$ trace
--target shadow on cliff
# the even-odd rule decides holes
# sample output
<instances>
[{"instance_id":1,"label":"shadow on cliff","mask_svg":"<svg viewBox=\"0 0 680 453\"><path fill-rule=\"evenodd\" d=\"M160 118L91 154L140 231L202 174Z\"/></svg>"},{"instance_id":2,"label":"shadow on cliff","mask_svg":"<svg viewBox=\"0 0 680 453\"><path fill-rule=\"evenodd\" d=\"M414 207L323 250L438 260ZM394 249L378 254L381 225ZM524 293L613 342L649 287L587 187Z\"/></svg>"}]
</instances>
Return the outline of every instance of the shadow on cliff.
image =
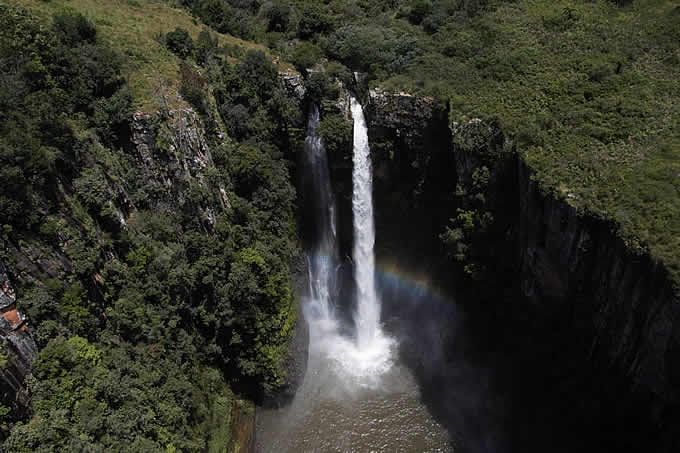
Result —
<instances>
[{"instance_id":1,"label":"shadow on cliff","mask_svg":"<svg viewBox=\"0 0 680 453\"><path fill-rule=\"evenodd\" d=\"M566 452L641 451L639 442L651 433L643 431L637 420L624 417L630 410L616 405L612 398L616 389L604 395L597 382L603 382L603 376L593 377L591 368L583 366L581 345L567 344L564 339L570 338L559 325L547 325L536 327L517 319L512 320L503 306L511 307L515 300L489 301L478 294L472 295L457 291L457 303L447 292L434 290L434 285L403 277L404 272L380 273L378 282L383 303L383 316L391 333L399 339L401 360L414 372L421 390L421 398L437 421L448 430L455 453L521 452L525 453Z\"/></svg>"}]
</instances>

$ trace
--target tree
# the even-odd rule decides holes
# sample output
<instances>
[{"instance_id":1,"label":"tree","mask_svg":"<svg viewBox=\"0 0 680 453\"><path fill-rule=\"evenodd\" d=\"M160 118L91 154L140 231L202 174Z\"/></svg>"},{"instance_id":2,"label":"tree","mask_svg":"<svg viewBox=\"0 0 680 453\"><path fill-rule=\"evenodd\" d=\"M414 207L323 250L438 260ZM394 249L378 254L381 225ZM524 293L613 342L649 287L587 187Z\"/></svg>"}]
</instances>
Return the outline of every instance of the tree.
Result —
<instances>
[{"instance_id":1,"label":"tree","mask_svg":"<svg viewBox=\"0 0 680 453\"><path fill-rule=\"evenodd\" d=\"M324 6L316 3L310 3L303 6L301 13L301 18L298 24L297 34L302 39L308 39L312 37L316 34L324 34L329 32L332 28L331 19Z\"/></svg>"},{"instance_id":2,"label":"tree","mask_svg":"<svg viewBox=\"0 0 680 453\"><path fill-rule=\"evenodd\" d=\"M217 53L219 48L219 42L217 37L213 37L211 33L207 30L202 30L199 34L195 48L195 54L197 63L203 66L207 66Z\"/></svg>"},{"instance_id":3,"label":"tree","mask_svg":"<svg viewBox=\"0 0 680 453\"><path fill-rule=\"evenodd\" d=\"M185 29L179 27L172 31L166 34L166 45L170 51L182 58L186 58L192 54L193 50L193 40L189 34Z\"/></svg>"},{"instance_id":4,"label":"tree","mask_svg":"<svg viewBox=\"0 0 680 453\"><path fill-rule=\"evenodd\" d=\"M265 10L265 16L267 19L267 31L272 32L283 32L287 30L290 17L290 7L287 3L277 0L270 4Z\"/></svg>"},{"instance_id":5,"label":"tree","mask_svg":"<svg viewBox=\"0 0 680 453\"><path fill-rule=\"evenodd\" d=\"M93 24L84 16L80 13L71 13L68 12L56 14L53 19L53 28L58 38L67 45L72 46L85 42L92 44L96 42L97 33Z\"/></svg>"},{"instance_id":6,"label":"tree","mask_svg":"<svg viewBox=\"0 0 680 453\"><path fill-rule=\"evenodd\" d=\"M432 4L427 0L418 0L412 8L408 16L409 22L415 25L421 24L426 16L431 12L432 8Z\"/></svg>"},{"instance_id":7,"label":"tree","mask_svg":"<svg viewBox=\"0 0 680 453\"><path fill-rule=\"evenodd\" d=\"M313 67L322 57L323 53L320 48L316 45L307 41L302 41L296 45L291 56L291 61L299 72L307 76L308 69Z\"/></svg>"}]
</instances>

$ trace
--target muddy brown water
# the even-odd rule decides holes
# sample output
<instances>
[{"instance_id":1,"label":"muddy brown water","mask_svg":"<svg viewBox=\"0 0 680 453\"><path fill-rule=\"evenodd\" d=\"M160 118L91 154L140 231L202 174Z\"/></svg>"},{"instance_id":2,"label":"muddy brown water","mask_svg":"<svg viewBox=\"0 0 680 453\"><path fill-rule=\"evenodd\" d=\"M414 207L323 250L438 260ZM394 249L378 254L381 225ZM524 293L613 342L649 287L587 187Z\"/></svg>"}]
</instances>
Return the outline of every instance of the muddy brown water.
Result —
<instances>
[{"instance_id":1,"label":"muddy brown water","mask_svg":"<svg viewBox=\"0 0 680 453\"><path fill-rule=\"evenodd\" d=\"M353 382L337 370L336 365L317 351L310 351L308 373L296 397L289 406L279 409L259 409L257 419L257 453L314 452L408 452L418 453L429 452L453 452L446 430L430 415L421 399L420 391L410 370L397 362L372 385L365 386L360 382Z\"/></svg>"}]
</instances>

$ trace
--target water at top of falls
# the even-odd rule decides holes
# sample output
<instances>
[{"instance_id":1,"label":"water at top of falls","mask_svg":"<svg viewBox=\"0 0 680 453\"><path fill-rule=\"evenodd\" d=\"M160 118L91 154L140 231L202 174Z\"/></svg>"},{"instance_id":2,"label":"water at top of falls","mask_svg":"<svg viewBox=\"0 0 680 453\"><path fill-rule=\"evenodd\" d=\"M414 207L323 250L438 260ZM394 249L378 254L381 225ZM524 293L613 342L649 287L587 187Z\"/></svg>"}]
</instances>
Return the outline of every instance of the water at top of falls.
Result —
<instances>
[{"instance_id":1,"label":"water at top of falls","mask_svg":"<svg viewBox=\"0 0 680 453\"><path fill-rule=\"evenodd\" d=\"M353 253L355 277L357 288L357 306L355 314L355 320L357 335L357 347L360 352L366 354L373 359L387 355L389 348L389 341L385 338L380 325L380 303L377 295L375 283L375 260L374 253L375 233L373 213L372 184L372 169L366 124L361 104L355 98L351 97L351 110L354 123L353 148L353 193L352 202L353 216L354 246Z\"/></svg>"}]
</instances>

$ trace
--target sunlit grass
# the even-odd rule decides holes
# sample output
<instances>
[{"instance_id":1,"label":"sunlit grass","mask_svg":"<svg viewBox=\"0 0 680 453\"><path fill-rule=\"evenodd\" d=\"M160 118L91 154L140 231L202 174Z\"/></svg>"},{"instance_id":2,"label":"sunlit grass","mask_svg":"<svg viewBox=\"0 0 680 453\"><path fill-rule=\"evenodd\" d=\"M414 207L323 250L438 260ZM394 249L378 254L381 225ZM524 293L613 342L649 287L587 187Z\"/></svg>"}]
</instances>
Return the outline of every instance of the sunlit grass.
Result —
<instances>
[{"instance_id":1,"label":"sunlit grass","mask_svg":"<svg viewBox=\"0 0 680 453\"><path fill-rule=\"evenodd\" d=\"M13 1L44 17L47 22L55 12L71 9L83 14L96 24L100 39L104 40L126 57L125 69L128 82L134 95L136 109L143 111L156 111L160 105L157 88L164 79L168 86L168 99L171 109L188 105L177 96L177 84L180 60L155 38L179 27L186 29L195 40L205 27L184 10L173 8L168 5L147 0L16 0ZM245 50L253 49L266 50L263 46L228 35L214 33L219 39L220 45L237 46ZM282 65L282 69L288 69L288 66Z\"/></svg>"},{"instance_id":2,"label":"sunlit grass","mask_svg":"<svg viewBox=\"0 0 680 453\"><path fill-rule=\"evenodd\" d=\"M476 117L498 120L534 172L542 188L585 212L618 222L618 234L635 250L651 252L654 257L662 259L680 283L680 46L680 4L670 0L635 1L624 7L617 7L613 1L551 0L519 0L515 2L496 1L491 8L478 17L451 24L433 36L433 44L408 74L388 81L387 86L433 93L451 100L451 120L458 121Z\"/></svg>"}]
</instances>

